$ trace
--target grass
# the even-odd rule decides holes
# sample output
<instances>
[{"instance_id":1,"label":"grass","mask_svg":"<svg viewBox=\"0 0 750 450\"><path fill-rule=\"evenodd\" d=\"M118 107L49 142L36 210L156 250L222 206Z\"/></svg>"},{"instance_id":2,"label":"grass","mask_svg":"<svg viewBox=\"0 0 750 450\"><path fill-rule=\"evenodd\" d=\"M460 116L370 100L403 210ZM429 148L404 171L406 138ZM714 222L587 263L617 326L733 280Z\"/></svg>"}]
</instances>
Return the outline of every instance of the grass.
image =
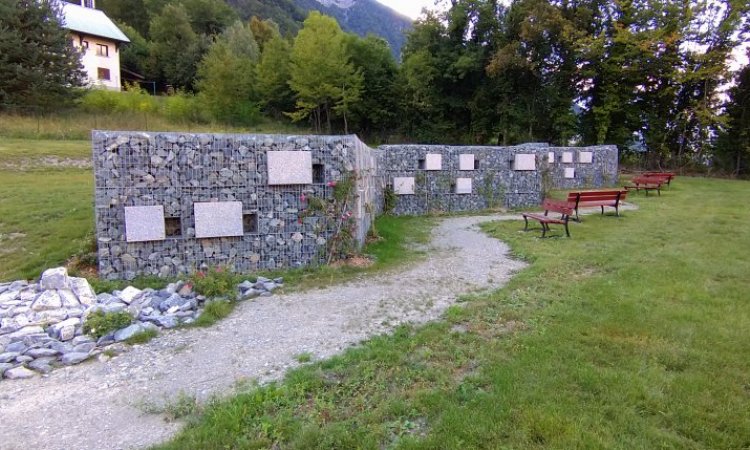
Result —
<instances>
[{"instance_id":1,"label":"grass","mask_svg":"<svg viewBox=\"0 0 750 450\"><path fill-rule=\"evenodd\" d=\"M750 210L742 205L750 193L750 182L679 178L661 197L632 196L642 210L625 212L622 218L590 216L572 227L573 238L538 239L538 232L522 233L518 222L497 222L486 227L487 232L509 243L515 255L531 264L499 291L465 298L465 302L448 310L443 321L417 329L402 326L393 335L376 337L342 355L291 371L282 382L270 384L206 406L200 420L187 426L174 440L157 447L161 449L218 448L355 448L442 449L487 448L660 448L737 449L750 447L750 307L747 294L750 290Z\"/></svg>"},{"instance_id":2,"label":"grass","mask_svg":"<svg viewBox=\"0 0 750 450\"><path fill-rule=\"evenodd\" d=\"M206 303L202 314L196 318L196 320L188 326L195 327L208 327L229 316L235 308L236 304L235 302L224 300L214 300Z\"/></svg>"},{"instance_id":3,"label":"grass","mask_svg":"<svg viewBox=\"0 0 750 450\"><path fill-rule=\"evenodd\" d=\"M143 344L148 342L154 338L158 336L159 332L154 329L147 329L143 331L132 336L125 341L127 344L132 345Z\"/></svg>"},{"instance_id":4,"label":"grass","mask_svg":"<svg viewBox=\"0 0 750 450\"><path fill-rule=\"evenodd\" d=\"M249 133L271 133L296 134L309 133L309 129L301 128L293 124L283 123L270 120L265 120L253 127L242 127L211 123L202 123L171 121L157 114L149 113L119 113L101 114L73 111L66 114L54 114L43 116L8 114L0 114L0 136L11 138L61 140L89 140L92 129L129 131L159 131Z\"/></svg>"}]
</instances>

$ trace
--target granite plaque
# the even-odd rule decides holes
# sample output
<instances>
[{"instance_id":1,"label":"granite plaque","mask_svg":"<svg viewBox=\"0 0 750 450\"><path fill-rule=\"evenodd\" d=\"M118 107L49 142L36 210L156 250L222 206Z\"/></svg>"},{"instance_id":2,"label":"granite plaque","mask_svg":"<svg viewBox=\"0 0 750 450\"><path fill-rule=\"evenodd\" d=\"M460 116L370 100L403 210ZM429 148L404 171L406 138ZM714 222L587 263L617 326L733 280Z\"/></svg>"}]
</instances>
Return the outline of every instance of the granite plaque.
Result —
<instances>
[{"instance_id":1,"label":"granite plaque","mask_svg":"<svg viewBox=\"0 0 750 450\"><path fill-rule=\"evenodd\" d=\"M458 194L472 194L472 178L456 178L455 193Z\"/></svg>"},{"instance_id":2,"label":"granite plaque","mask_svg":"<svg viewBox=\"0 0 750 450\"><path fill-rule=\"evenodd\" d=\"M535 154L516 154L514 162L514 170L519 171L531 171L536 170L536 158Z\"/></svg>"},{"instance_id":3,"label":"granite plaque","mask_svg":"<svg viewBox=\"0 0 750 450\"><path fill-rule=\"evenodd\" d=\"M442 170L442 154L427 154L425 160L425 170L433 171Z\"/></svg>"},{"instance_id":4,"label":"granite plaque","mask_svg":"<svg viewBox=\"0 0 750 450\"><path fill-rule=\"evenodd\" d=\"M195 226L196 238L227 237L244 235L243 224L242 202L200 202L194 204Z\"/></svg>"},{"instance_id":5,"label":"granite plaque","mask_svg":"<svg viewBox=\"0 0 750 450\"><path fill-rule=\"evenodd\" d=\"M573 163L573 153L571 152L563 152L562 157L562 162L565 163Z\"/></svg>"},{"instance_id":6,"label":"granite plaque","mask_svg":"<svg viewBox=\"0 0 750 450\"><path fill-rule=\"evenodd\" d=\"M125 220L126 242L140 242L165 240L165 229L164 210L163 206L139 206L135 207L125 207Z\"/></svg>"},{"instance_id":7,"label":"granite plaque","mask_svg":"<svg viewBox=\"0 0 750 450\"><path fill-rule=\"evenodd\" d=\"M268 165L268 185L289 185L312 184L313 180L312 159L311 152L307 151L267 151Z\"/></svg>"},{"instance_id":8,"label":"granite plaque","mask_svg":"<svg viewBox=\"0 0 750 450\"><path fill-rule=\"evenodd\" d=\"M584 163L589 164L593 163L593 152L579 152L579 163Z\"/></svg>"},{"instance_id":9,"label":"granite plaque","mask_svg":"<svg viewBox=\"0 0 750 450\"><path fill-rule=\"evenodd\" d=\"M565 168L564 174L564 178L568 179L572 179L575 178L575 168Z\"/></svg>"},{"instance_id":10,"label":"granite plaque","mask_svg":"<svg viewBox=\"0 0 750 450\"><path fill-rule=\"evenodd\" d=\"M411 195L415 193L415 177L395 177L393 182L394 188L394 192L398 195Z\"/></svg>"},{"instance_id":11,"label":"granite plaque","mask_svg":"<svg viewBox=\"0 0 750 450\"><path fill-rule=\"evenodd\" d=\"M474 164L475 158L474 154L459 154L459 170L464 171L474 170Z\"/></svg>"}]
</instances>

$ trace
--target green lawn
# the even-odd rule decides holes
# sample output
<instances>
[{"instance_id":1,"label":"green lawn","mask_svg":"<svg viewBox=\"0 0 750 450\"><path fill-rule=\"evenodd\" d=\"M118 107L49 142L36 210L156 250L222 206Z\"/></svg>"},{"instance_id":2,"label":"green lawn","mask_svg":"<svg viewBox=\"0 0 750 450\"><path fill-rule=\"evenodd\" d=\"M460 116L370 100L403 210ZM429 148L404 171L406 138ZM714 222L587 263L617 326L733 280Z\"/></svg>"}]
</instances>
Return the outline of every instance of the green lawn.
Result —
<instances>
[{"instance_id":1,"label":"green lawn","mask_svg":"<svg viewBox=\"0 0 750 450\"><path fill-rule=\"evenodd\" d=\"M750 210L743 205L750 189L748 182L680 178L660 197L634 196L642 210L625 212L622 218L591 216L572 226L572 238L538 239L539 232L521 233L518 221L489 224L486 231L510 244L515 254L531 264L500 291L472 298L448 311L445 320L419 329L401 328L393 335L375 338L344 355L291 372L282 383L246 390L230 399L212 404L173 441L158 448L371 448L428 449L505 448L679 448L738 449L750 447L750 231Z\"/></svg>"}]
</instances>

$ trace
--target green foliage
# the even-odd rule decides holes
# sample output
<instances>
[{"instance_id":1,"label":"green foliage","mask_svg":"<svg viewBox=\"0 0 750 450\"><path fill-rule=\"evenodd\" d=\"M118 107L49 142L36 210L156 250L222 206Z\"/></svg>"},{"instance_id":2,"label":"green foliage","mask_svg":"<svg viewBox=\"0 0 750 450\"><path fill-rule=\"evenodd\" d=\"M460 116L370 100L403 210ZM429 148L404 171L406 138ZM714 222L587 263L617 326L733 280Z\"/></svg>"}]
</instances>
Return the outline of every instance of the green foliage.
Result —
<instances>
[{"instance_id":1,"label":"green foliage","mask_svg":"<svg viewBox=\"0 0 750 450\"><path fill-rule=\"evenodd\" d=\"M133 27L125 23L118 23L117 26L130 40L128 44L120 47L120 62L122 67L131 71L142 75L146 72L148 59L150 50L148 41Z\"/></svg>"},{"instance_id":2,"label":"green foliage","mask_svg":"<svg viewBox=\"0 0 750 450\"><path fill-rule=\"evenodd\" d=\"M201 110L198 99L194 95L179 91L162 99L163 101L162 109L164 117L174 122L180 123L201 122L205 120L205 115L201 114Z\"/></svg>"},{"instance_id":3,"label":"green foliage","mask_svg":"<svg viewBox=\"0 0 750 450\"><path fill-rule=\"evenodd\" d=\"M158 331L154 329L148 329L143 331L132 336L124 342L130 345L144 344L148 342L159 335Z\"/></svg>"},{"instance_id":4,"label":"green foliage","mask_svg":"<svg viewBox=\"0 0 750 450\"><path fill-rule=\"evenodd\" d=\"M396 195L395 191L391 185L387 185L384 189L383 196L383 213L387 215L392 213L396 206L398 200L398 196Z\"/></svg>"},{"instance_id":5,"label":"green foliage","mask_svg":"<svg viewBox=\"0 0 750 450\"><path fill-rule=\"evenodd\" d=\"M295 121L310 119L317 131L322 130L325 122L327 132L331 132L331 122L335 113L345 117L351 107L360 97L362 85L362 76L349 61L343 33L335 20L312 11L295 39L291 56L289 84L296 94L296 103L297 111L288 115Z\"/></svg>"},{"instance_id":6,"label":"green foliage","mask_svg":"<svg viewBox=\"0 0 750 450\"><path fill-rule=\"evenodd\" d=\"M235 307L235 303L228 300L217 299L217 300L210 301L205 304L204 310L200 316L198 316L191 326L196 327L208 327L229 316Z\"/></svg>"},{"instance_id":7,"label":"green foliage","mask_svg":"<svg viewBox=\"0 0 750 450\"><path fill-rule=\"evenodd\" d=\"M0 109L12 106L18 106L52 109L61 107L73 100L78 93L74 88L84 84L84 77L78 51L74 48L67 31L62 25L63 21L61 5L51 0L1 0L0 5Z\"/></svg>"},{"instance_id":8,"label":"green foliage","mask_svg":"<svg viewBox=\"0 0 750 450\"><path fill-rule=\"evenodd\" d=\"M729 92L729 98L726 110L726 119L727 125L719 139L716 161L718 167L729 171L736 176L747 175L750 167L750 66L745 66L737 77L737 84Z\"/></svg>"},{"instance_id":9,"label":"green foliage","mask_svg":"<svg viewBox=\"0 0 750 450\"><path fill-rule=\"evenodd\" d=\"M121 92L104 89L89 89L81 99L80 103L83 110L88 112L99 113L129 112L134 113L150 113L158 111L159 106L156 98L150 95L142 89L134 85L126 85L125 90Z\"/></svg>"},{"instance_id":10,"label":"green foliage","mask_svg":"<svg viewBox=\"0 0 750 450\"><path fill-rule=\"evenodd\" d=\"M110 333L130 325L133 321L133 317L126 311L104 313L106 312L99 310L88 315L83 325L83 332L92 336L98 339Z\"/></svg>"},{"instance_id":11,"label":"green foliage","mask_svg":"<svg viewBox=\"0 0 750 450\"><path fill-rule=\"evenodd\" d=\"M216 120L228 123L249 125L259 121L259 112L256 100L257 96L255 89L255 64L253 60L243 55L235 54L231 49L229 42L219 40L213 44L199 66L197 86L200 92L198 97L199 101L210 115Z\"/></svg>"},{"instance_id":12,"label":"green foliage","mask_svg":"<svg viewBox=\"0 0 750 450\"><path fill-rule=\"evenodd\" d=\"M268 39L264 46L260 62L257 67L257 77L258 89L261 103L265 111L276 117L282 117L282 113L294 109L294 94L288 83L290 76L290 47L289 42L277 33Z\"/></svg>"},{"instance_id":13,"label":"green foliage","mask_svg":"<svg viewBox=\"0 0 750 450\"><path fill-rule=\"evenodd\" d=\"M190 277L190 282L196 292L209 298L216 298L220 297L227 298L232 298L235 294L235 275L225 267L220 266L207 269L206 271L198 271Z\"/></svg>"}]
</instances>

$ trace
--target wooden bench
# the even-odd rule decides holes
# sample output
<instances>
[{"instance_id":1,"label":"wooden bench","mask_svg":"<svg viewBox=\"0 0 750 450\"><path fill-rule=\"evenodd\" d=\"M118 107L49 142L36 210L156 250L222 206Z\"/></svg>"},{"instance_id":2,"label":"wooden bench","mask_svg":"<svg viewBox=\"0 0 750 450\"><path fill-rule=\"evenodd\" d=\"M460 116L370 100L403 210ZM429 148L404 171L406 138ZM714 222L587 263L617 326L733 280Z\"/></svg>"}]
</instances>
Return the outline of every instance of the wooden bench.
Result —
<instances>
[{"instance_id":1,"label":"wooden bench","mask_svg":"<svg viewBox=\"0 0 750 450\"><path fill-rule=\"evenodd\" d=\"M627 195L627 191L619 190L601 190L597 191L590 191L570 192L567 197L567 201L571 205L575 212L576 216L575 220L580 222L579 211L579 207L601 207L601 213L604 214L604 207L611 207L615 208L616 215L619 216L619 210L620 202L624 201Z\"/></svg>"},{"instance_id":2,"label":"wooden bench","mask_svg":"<svg viewBox=\"0 0 750 450\"><path fill-rule=\"evenodd\" d=\"M661 180L662 184L666 183L667 185L671 185L671 180L675 178L675 174L671 172L644 172L640 176Z\"/></svg>"},{"instance_id":3,"label":"wooden bench","mask_svg":"<svg viewBox=\"0 0 750 450\"><path fill-rule=\"evenodd\" d=\"M627 190L634 190L638 191L643 190L645 191L647 196L649 191L656 190L660 197L661 186L666 182L662 178L654 177L639 176L631 179L631 185L623 186Z\"/></svg>"},{"instance_id":4,"label":"wooden bench","mask_svg":"<svg viewBox=\"0 0 750 450\"><path fill-rule=\"evenodd\" d=\"M522 213L525 223L524 231L528 231L528 220L533 219L539 222L542 227L542 237L545 237L547 232L550 231L549 224L559 224L564 225L567 237L570 237L568 223L573 210L570 204L564 201L545 199L543 202L542 207L544 210L544 214L532 213ZM561 214L560 218L555 218L548 216L548 212L552 212Z\"/></svg>"}]
</instances>

